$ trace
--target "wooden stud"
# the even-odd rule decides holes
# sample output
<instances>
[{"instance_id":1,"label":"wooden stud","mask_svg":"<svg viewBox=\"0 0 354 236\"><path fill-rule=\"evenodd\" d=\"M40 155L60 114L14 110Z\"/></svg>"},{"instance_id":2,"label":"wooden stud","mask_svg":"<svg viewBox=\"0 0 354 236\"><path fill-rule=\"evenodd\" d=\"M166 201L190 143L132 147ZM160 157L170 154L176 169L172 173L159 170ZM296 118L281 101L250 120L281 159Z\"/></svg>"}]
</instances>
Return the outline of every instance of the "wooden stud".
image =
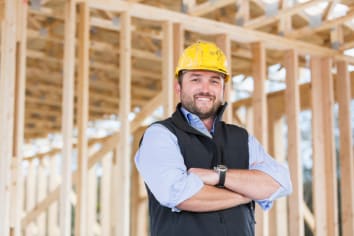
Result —
<instances>
[{"instance_id":1,"label":"wooden stud","mask_svg":"<svg viewBox=\"0 0 354 236\"><path fill-rule=\"evenodd\" d=\"M48 207L48 235L57 235L59 234L58 221L58 202L54 202L49 206ZM48 192L47 195L53 191L57 188L59 183L57 169L57 163L58 155L56 155L49 159L49 180Z\"/></svg>"},{"instance_id":2,"label":"wooden stud","mask_svg":"<svg viewBox=\"0 0 354 236\"><path fill-rule=\"evenodd\" d=\"M32 210L35 206L35 197L36 191L32 191L35 189L36 172L35 160L29 162L29 163L26 180L25 199L26 203L25 204L27 213ZM26 235L32 235L33 233L33 225L31 224L27 226L27 229L25 225L21 226L24 228Z\"/></svg>"},{"instance_id":3,"label":"wooden stud","mask_svg":"<svg viewBox=\"0 0 354 236\"><path fill-rule=\"evenodd\" d=\"M87 197L88 197L87 201L88 205L87 206L87 223L88 221L87 228L87 234L88 236L92 236L96 235L95 232L95 226L97 223L96 218L97 220L97 182L96 169L97 165L94 166L89 170L87 174L88 180L88 186L87 193L88 193Z\"/></svg>"},{"instance_id":4,"label":"wooden stud","mask_svg":"<svg viewBox=\"0 0 354 236\"><path fill-rule=\"evenodd\" d=\"M78 5L80 13L79 18L79 22L80 22L78 39L80 42L78 49L78 61L79 65L78 74L78 114L77 118L78 128L78 167L77 174L78 178L76 186L77 198L77 202L75 210L75 235L88 235L88 206L87 202L88 194L88 182L87 184L88 176L88 158L87 160L88 145L86 132L89 118L89 67L89 32L90 28L89 21L89 10L85 2Z\"/></svg>"},{"instance_id":5,"label":"wooden stud","mask_svg":"<svg viewBox=\"0 0 354 236\"><path fill-rule=\"evenodd\" d=\"M162 65L162 88L164 95L164 100L163 104L164 112L164 116L166 118L172 114L174 110L174 81L173 58L173 27L171 21L164 21L163 24L163 30L164 38L162 41L162 56L163 60Z\"/></svg>"},{"instance_id":6,"label":"wooden stud","mask_svg":"<svg viewBox=\"0 0 354 236\"><path fill-rule=\"evenodd\" d=\"M282 131L283 125L283 121L282 117L278 117L276 113L273 111L273 107L269 107L268 118L268 146L269 154L274 157L277 161L281 162L285 162L284 141ZM280 198L275 201L272 208L269 213L269 235L278 236L288 235L288 221L287 202L287 198Z\"/></svg>"},{"instance_id":7,"label":"wooden stud","mask_svg":"<svg viewBox=\"0 0 354 236\"><path fill-rule=\"evenodd\" d=\"M38 202L42 201L45 197L47 193L47 183L48 179L45 172L48 167L46 158L42 158L39 162L37 169L37 180L36 178L37 191L33 191L37 194L36 201L37 202ZM37 223L37 234L40 235L45 235L46 225L47 212L46 211L44 212L38 216Z\"/></svg>"},{"instance_id":8,"label":"wooden stud","mask_svg":"<svg viewBox=\"0 0 354 236\"><path fill-rule=\"evenodd\" d=\"M322 103L323 114L322 118L324 127L323 128L324 156L325 162L325 180L327 189L326 196L327 213L326 218L326 222L328 233L328 235L334 236L338 236L339 233L338 210L337 177L337 173L336 169L337 165L336 158L334 136L335 138L334 129L334 114L333 110L334 106L334 94L332 72L331 73L332 65L332 60L329 58L324 58L321 63L322 73L321 79L323 92L322 97Z\"/></svg>"},{"instance_id":9,"label":"wooden stud","mask_svg":"<svg viewBox=\"0 0 354 236\"><path fill-rule=\"evenodd\" d=\"M17 52L16 45L16 21L17 17L16 4L18 2L11 0L4 0L5 5L3 9L4 13L0 28L1 30L0 73L0 140L0 203L0 235L9 236L10 222L9 218L10 214L10 201L11 177L11 160L14 154L13 147L14 110L15 77L16 53Z\"/></svg>"},{"instance_id":10,"label":"wooden stud","mask_svg":"<svg viewBox=\"0 0 354 236\"><path fill-rule=\"evenodd\" d=\"M236 23L237 25L241 25L242 26L247 22L249 21L250 17L250 1L239 1L238 9L235 17Z\"/></svg>"},{"instance_id":11,"label":"wooden stud","mask_svg":"<svg viewBox=\"0 0 354 236\"><path fill-rule=\"evenodd\" d=\"M110 227L110 220L111 222L110 215L111 208L110 203L111 202L110 195L111 191L110 186L110 181L112 177L111 171L112 159L112 153L109 153L103 158L102 163L102 167L101 188L101 194L100 203L101 209L100 216L101 216L100 220L102 229L101 234L102 235L109 235L111 234Z\"/></svg>"},{"instance_id":12,"label":"wooden stud","mask_svg":"<svg viewBox=\"0 0 354 236\"><path fill-rule=\"evenodd\" d=\"M132 168L132 184L131 199L132 197L131 207L132 213L131 236L141 236L147 233L146 231L147 227L146 222L142 217L142 215L145 219L147 216L140 213L145 210L141 208L141 200L140 202L141 194L140 177L137 168ZM146 127L141 127L141 128L135 131L134 134L133 152L131 153L136 153L139 147L140 140L142 137L146 129ZM146 191L145 188L144 191Z\"/></svg>"},{"instance_id":13,"label":"wooden stud","mask_svg":"<svg viewBox=\"0 0 354 236\"><path fill-rule=\"evenodd\" d=\"M30 208L26 215L21 221L22 228L28 225L33 221L54 202L58 200L59 196L59 193L61 186L57 186L57 187L47 194L46 198L39 202L35 208ZM105 139L104 138L102 144L101 142L102 148L96 152L90 155L88 166L89 169L93 167L97 162L100 162L105 155L110 152L116 147L117 143L119 144L119 133L116 133ZM76 171L72 174L71 179L73 180L73 184L75 184L77 180L76 176L78 175ZM115 182L117 179L114 175L112 183L113 185L113 190L118 189ZM33 185L30 189L34 189ZM110 211L113 213L115 210ZM115 162L112 163L115 164ZM116 201L116 199L113 200Z\"/></svg>"},{"instance_id":14,"label":"wooden stud","mask_svg":"<svg viewBox=\"0 0 354 236\"><path fill-rule=\"evenodd\" d=\"M265 48L263 44L258 42L252 44L253 63L252 71L253 69L254 87L254 92L252 98L252 104L254 115L253 119L254 129L254 135L264 147L266 150L268 145L267 142L267 105L265 84L266 78L266 55ZM269 236L268 218L268 214L261 209L256 205L256 235L263 236Z\"/></svg>"},{"instance_id":15,"label":"wooden stud","mask_svg":"<svg viewBox=\"0 0 354 236\"><path fill-rule=\"evenodd\" d=\"M230 104L232 104L232 97L233 93L232 86L231 63L231 42L226 34L221 34L223 35L218 35L216 39L216 43L225 54L226 58L228 62L228 70L230 74L230 80L226 83L225 84L224 97L224 101L228 103L229 104L225 111L224 115L223 116L223 120L228 123L232 123L232 110Z\"/></svg>"},{"instance_id":16,"label":"wooden stud","mask_svg":"<svg viewBox=\"0 0 354 236\"><path fill-rule=\"evenodd\" d=\"M327 231L326 216L327 212L326 201L327 201L326 197L327 189L326 182L325 163L324 159L325 155L325 149L323 136L323 130L329 127L324 126L322 117L326 115L323 110L323 107L318 105L323 103L324 92L323 89L323 75L322 58L312 57L311 60L311 81L312 89L311 93L312 111L312 131L313 165L312 172L313 184L312 188L313 192L313 207L316 225L314 235L327 235Z\"/></svg>"},{"instance_id":17,"label":"wooden stud","mask_svg":"<svg viewBox=\"0 0 354 236\"><path fill-rule=\"evenodd\" d=\"M63 74L64 76L63 81L62 120L63 145L62 154L61 184L60 193L60 235L65 236L71 235L71 209L70 194L72 190L72 180L71 176L72 160L72 144L74 112L74 77L75 55L75 39L76 17L76 6L73 0L67 0L65 6L65 17L64 62Z\"/></svg>"},{"instance_id":18,"label":"wooden stud","mask_svg":"<svg viewBox=\"0 0 354 236\"><path fill-rule=\"evenodd\" d=\"M26 60L27 38L27 12L28 8L27 3L17 0L17 42L18 40L16 51L17 49L16 66L17 64L16 73L15 100L15 111L14 116L15 120L14 131L14 143L12 163L12 168L13 178L11 188L11 204L10 219L11 235L18 236L21 234L21 224L20 224L23 205L23 180L22 165L24 130L24 117L25 97L26 75Z\"/></svg>"},{"instance_id":19,"label":"wooden stud","mask_svg":"<svg viewBox=\"0 0 354 236\"><path fill-rule=\"evenodd\" d=\"M118 200L118 206L115 210L118 214L118 226L116 229L115 235L124 236L129 236L130 226L130 174L130 163L131 165L130 156L130 123L128 119L131 106L131 47L131 17L128 12L123 12L120 17L121 21L120 42L120 78L119 82L120 92L120 105L119 116L121 125L120 132L120 140L117 153L117 164L120 171L120 178L121 188L119 192L120 198L115 199L113 200Z\"/></svg>"},{"instance_id":20,"label":"wooden stud","mask_svg":"<svg viewBox=\"0 0 354 236\"><path fill-rule=\"evenodd\" d=\"M181 24L179 23L174 23L173 26L173 67L174 69L177 67L179 58L181 55L184 49L184 30ZM179 101L179 99L180 99L178 94L176 93L174 93L174 106L175 108ZM174 85L175 87L177 83L177 79L175 77L174 81ZM175 76L175 71L173 71L174 73Z\"/></svg>"},{"instance_id":21,"label":"wooden stud","mask_svg":"<svg viewBox=\"0 0 354 236\"><path fill-rule=\"evenodd\" d=\"M299 79L298 70L298 56L295 50L291 50L286 53L284 60L286 71L286 79L285 102L288 131L288 160L292 183L293 188L293 192L289 197L289 203L291 203L291 207L289 207L289 236L304 236L304 220L302 204L303 204L303 188L302 167L300 151L300 129L299 125L300 103L299 86L298 77Z\"/></svg>"},{"instance_id":22,"label":"wooden stud","mask_svg":"<svg viewBox=\"0 0 354 236\"><path fill-rule=\"evenodd\" d=\"M339 119L340 141L340 161L341 183L341 204L342 236L349 236L354 235L354 187L354 177L353 144L352 135L351 122L351 110L350 99L351 95L348 65L346 62L340 61L337 64L337 91L341 91L337 94L339 109Z\"/></svg>"}]
</instances>

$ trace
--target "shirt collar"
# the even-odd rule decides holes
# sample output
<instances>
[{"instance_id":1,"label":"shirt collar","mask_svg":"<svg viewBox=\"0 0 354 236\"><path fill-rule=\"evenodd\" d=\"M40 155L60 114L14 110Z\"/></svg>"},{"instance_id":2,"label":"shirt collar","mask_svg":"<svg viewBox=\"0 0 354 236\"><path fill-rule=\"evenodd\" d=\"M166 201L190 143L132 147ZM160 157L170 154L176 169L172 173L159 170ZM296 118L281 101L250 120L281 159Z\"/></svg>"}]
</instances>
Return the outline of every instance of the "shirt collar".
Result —
<instances>
[{"instance_id":1,"label":"shirt collar","mask_svg":"<svg viewBox=\"0 0 354 236\"><path fill-rule=\"evenodd\" d=\"M216 120L217 120L216 118L214 119L212 127L210 133L209 132L200 118L196 115L190 112L182 106L181 105L180 109L186 120L187 120L188 124L194 128L210 137L214 134Z\"/></svg>"}]
</instances>

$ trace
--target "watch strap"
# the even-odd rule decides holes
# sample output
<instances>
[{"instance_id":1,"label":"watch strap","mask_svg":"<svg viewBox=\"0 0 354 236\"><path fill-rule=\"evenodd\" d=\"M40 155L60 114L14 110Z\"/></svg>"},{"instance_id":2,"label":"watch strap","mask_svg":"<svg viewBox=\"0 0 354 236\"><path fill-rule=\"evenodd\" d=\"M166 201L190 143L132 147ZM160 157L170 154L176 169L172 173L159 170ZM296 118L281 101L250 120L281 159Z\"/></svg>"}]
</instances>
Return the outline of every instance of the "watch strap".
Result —
<instances>
[{"instance_id":1,"label":"watch strap","mask_svg":"<svg viewBox=\"0 0 354 236\"><path fill-rule=\"evenodd\" d=\"M218 186L220 187L224 187L226 174L226 171L220 171L219 169L218 173L219 171L219 181Z\"/></svg>"}]
</instances>

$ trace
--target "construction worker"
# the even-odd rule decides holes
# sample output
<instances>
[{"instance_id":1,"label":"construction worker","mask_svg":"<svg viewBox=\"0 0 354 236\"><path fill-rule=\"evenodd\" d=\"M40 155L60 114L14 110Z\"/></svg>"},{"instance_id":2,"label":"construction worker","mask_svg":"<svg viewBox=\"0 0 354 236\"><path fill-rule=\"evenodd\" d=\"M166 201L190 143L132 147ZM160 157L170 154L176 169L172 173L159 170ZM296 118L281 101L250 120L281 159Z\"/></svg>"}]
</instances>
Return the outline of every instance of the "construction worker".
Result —
<instances>
[{"instance_id":1,"label":"construction worker","mask_svg":"<svg viewBox=\"0 0 354 236\"><path fill-rule=\"evenodd\" d=\"M254 235L254 202L258 203L264 210L268 210L275 199L290 194L292 189L289 173L287 166L277 162L267 154L257 140L244 129L235 125L224 123L221 118L226 105L224 101L225 84L230 80L230 76L225 55L215 44L208 42L197 42L185 49L179 60L175 75L178 80L176 91L180 97L180 102L172 116L165 120L157 122L148 127L141 141L140 147L135 158L136 166L147 186L149 204L150 230L152 236L219 236L226 235L233 236Z\"/></svg>"}]
</instances>

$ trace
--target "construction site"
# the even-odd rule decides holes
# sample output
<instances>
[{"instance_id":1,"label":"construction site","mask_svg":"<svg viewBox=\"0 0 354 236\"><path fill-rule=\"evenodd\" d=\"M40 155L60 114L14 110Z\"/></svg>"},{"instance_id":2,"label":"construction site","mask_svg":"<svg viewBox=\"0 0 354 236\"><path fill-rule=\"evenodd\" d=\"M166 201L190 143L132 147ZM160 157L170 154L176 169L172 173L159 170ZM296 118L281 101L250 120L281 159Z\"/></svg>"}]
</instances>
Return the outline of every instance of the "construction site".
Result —
<instances>
[{"instance_id":1,"label":"construction site","mask_svg":"<svg viewBox=\"0 0 354 236\"><path fill-rule=\"evenodd\" d=\"M175 110L180 98L175 95L175 70L179 56L187 46L201 40L215 43L226 54L231 78L225 89L225 100L228 104L223 117L224 121L244 128L258 139L272 157L289 167L293 190L289 196L276 200L271 210L264 212L256 208L256 236L354 236L354 230L354 109L354 0L99 0L0 0L0 236L36 235L85 236L149 236L149 214L146 187L135 166L134 157L145 130L152 122L168 118Z\"/></svg>"}]
</instances>

